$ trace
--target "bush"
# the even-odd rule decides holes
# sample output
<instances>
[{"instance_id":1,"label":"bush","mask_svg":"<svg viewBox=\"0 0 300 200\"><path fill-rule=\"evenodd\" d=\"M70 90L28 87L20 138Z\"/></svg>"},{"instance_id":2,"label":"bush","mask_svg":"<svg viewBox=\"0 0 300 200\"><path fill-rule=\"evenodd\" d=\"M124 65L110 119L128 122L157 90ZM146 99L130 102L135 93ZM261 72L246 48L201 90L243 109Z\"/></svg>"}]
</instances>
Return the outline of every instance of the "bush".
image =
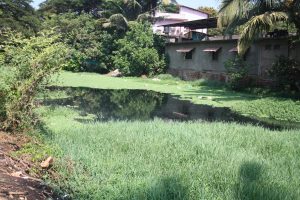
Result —
<instances>
[{"instance_id":1,"label":"bush","mask_svg":"<svg viewBox=\"0 0 300 200\"><path fill-rule=\"evenodd\" d=\"M236 56L235 58L231 59L230 59L224 63L225 68L226 68L229 80L228 81L228 85L231 89L236 90L241 90L247 87L251 84L249 79L248 77L249 67L240 56Z\"/></svg>"},{"instance_id":2,"label":"bush","mask_svg":"<svg viewBox=\"0 0 300 200\"><path fill-rule=\"evenodd\" d=\"M161 59L157 51L154 47L154 39L152 31L150 24L146 23L144 24L136 22L132 22L129 26L130 30L126 34L124 38L117 41L118 50L114 52L114 54L112 58L115 68L118 68L124 75L133 76L140 76L146 74L152 75L159 74L165 72L166 65L164 59Z\"/></svg>"},{"instance_id":3,"label":"bush","mask_svg":"<svg viewBox=\"0 0 300 200\"><path fill-rule=\"evenodd\" d=\"M66 46L59 42L60 37L51 31L42 33L38 36L25 39L12 34L4 49L3 56L4 54L4 62L0 69L8 72L1 76L0 86L1 104L0 108L2 124L3 124L2 128L6 130L18 130L26 128L32 122L33 116L32 108L34 107L34 98L41 86L52 74L57 72L62 66L66 60L67 48Z\"/></svg>"},{"instance_id":4,"label":"bush","mask_svg":"<svg viewBox=\"0 0 300 200\"><path fill-rule=\"evenodd\" d=\"M270 75L276 82L279 87L286 90L295 91L300 91L300 63L295 60L296 59L292 59L282 56L280 56L277 61L273 64L271 70L269 71Z\"/></svg>"}]
</instances>

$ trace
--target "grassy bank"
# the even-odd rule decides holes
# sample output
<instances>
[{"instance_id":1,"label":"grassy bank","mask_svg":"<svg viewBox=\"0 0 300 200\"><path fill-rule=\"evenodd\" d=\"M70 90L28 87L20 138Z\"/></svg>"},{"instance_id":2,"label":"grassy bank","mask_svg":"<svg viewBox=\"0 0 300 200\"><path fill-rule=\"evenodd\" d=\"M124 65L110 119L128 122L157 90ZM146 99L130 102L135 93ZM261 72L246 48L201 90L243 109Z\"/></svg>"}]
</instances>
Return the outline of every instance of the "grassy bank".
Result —
<instances>
[{"instance_id":1,"label":"grassy bank","mask_svg":"<svg viewBox=\"0 0 300 200\"><path fill-rule=\"evenodd\" d=\"M59 184L73 192L74 199L182 199L267 199L298 199L300 195L299 183L300 167L300 162L298 158L300 153L300 131L271 131L258 127L224 123L170 122L158 120L142 122L116 121L81 124L78 119L82 118L78 113L70 108L43 108L39 110L48 128L48 142L60 146L63 158L57 166L57 170L65 179L60 179Z\"/></svg>"},{"instance_id":2,"label":"grassy bank","mask_svg":"<svg viewBox=\"0 0 300 200\"><path fill-rule=\"evenodd\" d=\"M107 89L142 89L174 94L179 96L184 99L188 99L194 103L211 105L217 107L228 107L237 112L244 115L262 118L266 118L294 122L300 122L300 101L293 100L286 98L282 98L271 96L259 96L236 92L226 90L226 89L218 87L200 86L192 82L188 82L176 80L157 80L137 78L113 78L97 74L87 73L76 73L64 72L59 76L53 78L53 85L77 87L85 87Z\"/></svg>"},{"instance_id":3,"label":"grassy bank","mask_svg":"<svg viewBox=\"0 0 300 200\"><path fill-rule=\"evenodd\" d=\"M46 140L49 145L57 146L61 149L57 152L56 170L61 176L57 184L71 193L73 199L111 199L116 200L147 199L151 200L180 199L212 199L250 199L299 199L300 193L300 162L298 158L300 153L300 130L273 131L251 125L220 122L209 123L200 121L188 122L175 122L158 119L143 121L136 120L132 121L127 120L94 122L90 120L96 116L84 115L71 107L59 107L42 107L38 110L45 125L42 133L46 134ZM262 97L229 91L219 87L211 87L200 84L175 80L158 80L135 78L112 78L95 74L63 72L59 77L54 78L52 84L62 86L99 88L108 89L142 89L175 94L199 104L206 104L218 107L228 107L242 114L257 117L273 118L288 121L300 121L300 108L299 101L274 97ZM54 92L50 98L55 98L66 95L62 92Z\"/></svg>"}]
</instances>

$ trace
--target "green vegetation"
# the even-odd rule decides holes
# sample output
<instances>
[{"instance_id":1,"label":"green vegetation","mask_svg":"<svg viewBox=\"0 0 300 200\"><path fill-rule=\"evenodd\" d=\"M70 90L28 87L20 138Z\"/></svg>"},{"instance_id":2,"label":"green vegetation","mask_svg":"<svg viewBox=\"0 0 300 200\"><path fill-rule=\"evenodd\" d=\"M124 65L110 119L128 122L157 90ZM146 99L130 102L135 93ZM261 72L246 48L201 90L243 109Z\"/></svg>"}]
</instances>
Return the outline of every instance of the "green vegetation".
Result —
<instances>
[{"instance_id":1,"label":"green vegetation","mask_svg":"<svg viewBox=\"0 0 300 200\"><path fill-rule=\"evenodd\" d=\"M0 129L10 130L8 131L22 130L34 122L34 114L32 110L34 103L34 99L41 86L52 75L60 70L63 64L67 53L67 49L65 45L59 42L60 37L52 32L42 32L38 36L27 39L11 33L3 52L1 53L4 58L0 66L0 70L4 72L0 83L0 95L1 99L0 112L0 119L1 124Z\"/></svg>"},{"instance_id":2,"label":"green vegetation","mask_svg":"<svg viewBox=\"0 0 300 200\"><path fill-rule=\"evenodd\" d=\"M296 199L300 196L299 181L299 131L272 131L257 127L240 125L236 124L195 122L172 122L157 120L144 122L138 121L115 121L91 123L80 123L77 119L84 119L90 116L84 117L70 108L63 107L51 108L43 107L39 112L47 125L50 144L58 145L61 149L59 156L63 156L57 164L56 169L61 176L57 181L60 186L72 192L71 196L75 199L183 199L280 199Z\"/></svg>"},{"instance_id":3,"label":"green vegetation","mask_svg":"<svg viewBox=\"0 0 300 200\"><path fill-rule=\"evenodd\" d=\"M227 107L239 114L268 121L275 120L284 123L300 122L300 100L283 98L268 93L250 94L228 90L218 82L202 80L191 82L186 82L163 74L168 59L164 57L164 39L153 35L148 22L152 19L148 16L161 1L137 0L48 0L43 3L40 10L36 11L29 5L29 0L22 1L4 0L0 6L0 129L13 132L26 130L34 124L45 142L41 145L32 143L24 147L20 153L33 154L32 159L37 162L50 155L57 157L54 167L59 177L50 181L70 193L72 199L244 199L295 199L300 197L299 130L273 131L252 125L220 122L207 123L202 121L180 122L152 119L152 111L166 100L165 96L153 92L145 93L122 91L117 95L110 91L104 91L101 95L79 89L71 92L59 91L42 93L50 78L50 85L110 89L141 89L173 94L198 104L210 105L216 107ZM240 43L241 50L246 49L247 43L254 36L269 28L277 19L290 19L299 30L299 16L293 12L299 8L299 1L275 1L283 13L269 12L274 6L271 1L250 1L224 0L221 13L225 14L233 9L243 16L238 16L233 12L223 22L233 25L236 19L243 23L247 21ZM55 75L63 68L67 70L89 72L107 72L118 68L124 75L137 76L143 75L152 76L159 75L154 78L113 78L97 74L62 72L59 76ZM73 106L42 106L35 110L35 99L41 100L45 95L48 101L68 100L75 95L79 103ZM245 74L239 67L243 66L240 61L229 63L228 69L235 86L239 85ZM283 61L279 61L274 67L275 77L282 81L289 78L277 75L294 73L291 69L279 68ZM240 10L235 2L245 2L246 8L259 10ZM90 103L87 113L78 111L80 106L84 105ZM299 87L297 74L295 74L294 87ZM109 106L99 108L101 103L111 102ZM127 102L127 106L120 106L123 102ZM258 16L248 15L250 11ZM284 81L283 85L293 85ZM178 8L169 5L169 9Z\"/></svg>"},{"instance_id":4,"label":"green vegetation","mask_svg":"<svg viewBox=\"0 0 300 200\"><path fill-rule=\"evenodd\" d=\"M294 59L287 58L283 56L280 56L276 62L273 65L271 69L270 74L278 84L279 88L289 91L300 91L300 78L299 80L300 74L300 63Z\"/></svg>"},{"instance_id":5,"label":"green vegetation","mask_svg":"<svg viewBox=\"0 0 300 200\"><path fill-rule=\"evenodd\" d=\"M249 71L250 67L246 64L243 58L239 56L237 56L232 59L227 60L224 64L224 66L228 75L229 80L228 83L227 83L230 88L234 90L241 90L246 88L250 86L250 82L247 78Z\"/></svg>"},{"instance_id":6,"label":"green vegetation","mask_svg":"<svg viewBox=\"0 0 300 200\"><path fill-rule=\"evenodd\" d=\"M0 115L1 129L12 130L23 129L36 120L32 111L33 101L38 90L48 77L62 68L72 71L88 71L105 73L117 68L121 68L125 75L137 75L144 74L151 75L163 72L166 65L163 55L158 55L164 50L160 38L154 37L150 29L150 24L145 22L150 20L148 13L159 3L158 1L134 0L125 1L121 0L114 1L106 0L79 0L73 1L51 0L45 1L37 12L30 4L30 0L21 1L5 0L0 3L0 88ZM128 24L128 20L135 21Z\"/></svg>"},{"instance_id":7,"label":"green vegetation","mask_svg":"<svg viewBox=\"0 0 300 200\"><path fill-rule=\"evenodd\" d=\"M160 59L158 52L154 47L154 41L153 32L149 23L142 23L132 22L129 26L130 30L126 33L125 37L117 41L118 50L114 51L114 55L112 59L114 63L114 67L120 70L124 75L135 76L139 76L147 74L153 75L158 74L165 72L166 65L164 59Z\"/></svg>"},{"instance_id":8,"label":"green vegetation","mask_svg":"<svg viewBox=\"0 0 300 200\"><path fill-rule=\"evenodd\" d=\"M109 63L109 54L114 45L112 45L114 37L109 34L103 30L100 22L94 19L93 15L89 14L83 13L79 15L75 13L64 13L66 14L55 15L50 18L43 23L43 28L48 29L49 27L53 27L57 33L61 34L62 41L66 44L71 51L68 61L65 65L63 69L76 72L82 71L99 72L97 73L106 72L110 68Z\"/></svg>"},{"instance_id":9,"label":"green vegetation","mask_svg":"<svg viewBox=\"0 0 300 200\"><path fill-rule=\"evenodd\" d=\"M300 194L298 177L300 172L298 159L300 134L299 130L273 131L259 127L234 123L216 122L209 123L201 121L189 122L166 121L158 119L144 121L137 111L137 118L131 121L127 121L121 116L126 116L131 111L141 107L132 95L132 103L127 107L118 107L118 103L128 99L122 96L118 97L111 94L101 95L97 98L92 97L93 93L84 93L79 89L77 95L76 90L71 90L76 98L92 98L95 103L92 107L96 115L97 105L104 101L116 102L116 107L101 108L101 113L105 115L105 111L110 112L117 120L95 122L93 114L86 115L77 110L78 104L74 107L41 107L38 111L45 125L44 132L48 145L54 145L60 148L56 156L60 158L54 167L61 177L53 182L69 192L72 198L79 199L207 199L297 199ZM175 94L199 104L206 104L222 107L229 107L238 112L246 115L299 122L300 102L276 97L258 96L228 91L216 83L208 81L185 82L167 75L158 75L160 79L130 78L113 78L96 74L63 72L57 77L53 77L52 85L110 89L144 89ZM147 108L152 109L153 105L146 102L152 96L140 96L148 106L141 105L147 114ZM59 98L59 92L54 92L56 98ZM71 93L62 94L62 98Z\"/></svg>"},{"instance_id":10,"label":"green vegetation","mask_svg":"<svg viewBox=\"0 0 300 200\"><path fill-rule=\"evenodd\" d=\"M0 7L0 33L5 29L10 29L15 31L20 32L28 36L35 34L39 29L40 21L40 20L34 9L30 4L32 0L17 0L19 1L11 0L1 0ZM0 45L2 45L2 42L5 41L4 38L0 37Z\"/></svg>"},{"instance_id":11,"label":"green vegetation","mask_svg":"<svg viewBox=\"0 0 300 200\"><path fill-rule=\"evenodd\" d=\"M77 87L84 87L110 89L141 89L150 90L177 95L184 99L188 99L193 102L199 104L205 104L220 107L228 107L241 114L254 117L265 118L294 122L300 122L300 100L293 100L289 98L282 98L267 94L257 95L238 92L234 92L218 86L218 83L207 81L186 82L175 79L161 79L163 80L136 78L113 78L96 74L88 73L76 73L64 72L58 77L53 77L53 84L55 85Z\"/></svg>"}]
</instances>

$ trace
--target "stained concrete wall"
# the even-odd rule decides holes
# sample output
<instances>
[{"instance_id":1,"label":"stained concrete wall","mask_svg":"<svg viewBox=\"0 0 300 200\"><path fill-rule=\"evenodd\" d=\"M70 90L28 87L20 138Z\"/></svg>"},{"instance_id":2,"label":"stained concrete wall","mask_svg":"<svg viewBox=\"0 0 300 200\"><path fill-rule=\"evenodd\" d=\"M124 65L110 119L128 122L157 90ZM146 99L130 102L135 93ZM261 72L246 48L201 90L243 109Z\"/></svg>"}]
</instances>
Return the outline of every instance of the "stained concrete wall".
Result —
<instances>
[{"instance_id":1,"label":"stained concrete wall","mask_svg":"<svg viewBox=\"0 0 300 200\"><path fill-rule=\"evenodd\" d=\"M258 54L258 61L259 65L258 67L259 71L258 71L257 75L263 78L267 79L269 78L268 73L268 72L271 68L273 63L276 61L279 56L283 56L288 57L289 55L289 43L287 40L271 39L264 39L266 40L261 40L256 43Z\"/></svg>"},{"instance_id":2,"label":"stained concrete wall","mask_svg":"<svg viewBox=\"0 0 300 200\"><path fill-rule=\"evenodd\" d=\"M295 58L296 60L300 62L300 42L296 42L298 43L295 43L291 45L293 47L290 49L290 53L291 57Z\"/></svg>"},{"instance_id":3,"label":"stained concrete wall","mask_svg":"<svg viewBox=\"0 0 300 200\"><path fill-rule=\"evenodd\" d=\"M220 40L216 41L192 41L177 43L170 43L166 45L166 52L170 59L169 72L179 76L184 79L189 79L206 78L206 74L215 74L211 78L225 79L216 75L221 75L226 76L226 71L224 64L227 60L236 56L236 53L229 51L237 46L237 40ZM295 57L300 57L299 51L300 49L300 45L293 49L289 49L289 42L285 39L280 39L266 38L257 41L251 46L245 56L245 62L250 66L249 76L257 76L265 79L269 78L267 72L276 60L279 55L289 56L291 53ZM192 60L185 60L185 54L176 51L182 49L187 49L190 48L194 48ZM212 60L212 52L205 52L204 49L210 49L213 48L221 48L218 54L218 60Z\"/></svg>"}]
</instances>

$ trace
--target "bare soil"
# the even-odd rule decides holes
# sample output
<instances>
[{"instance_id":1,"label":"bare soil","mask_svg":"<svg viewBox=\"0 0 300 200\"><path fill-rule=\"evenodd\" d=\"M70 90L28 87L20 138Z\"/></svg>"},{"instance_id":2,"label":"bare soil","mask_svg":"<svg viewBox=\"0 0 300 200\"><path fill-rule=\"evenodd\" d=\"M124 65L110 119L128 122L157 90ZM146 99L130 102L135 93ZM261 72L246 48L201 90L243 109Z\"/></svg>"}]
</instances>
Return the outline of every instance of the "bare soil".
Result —
<instances>
[{"instance_id":1,"label":"bare soil","mask_svg":"<svg viewBox=\"0 0 300 200\"><path fill-rule=\"evenodd\" d=\"M21 149L23 145L29 142L30 140L29 138L21 135L9 135L0 131L0 200L8 200L12 199L23 200L35 200L54 199L52 195L53 195L51 188L47 187L37 174L36 177L29 176L29 172L30 170L37 167L35 164L30 162L28 157L20 158L16 158L11 156L12 153Z\"/></svg>"}]
</instances>

